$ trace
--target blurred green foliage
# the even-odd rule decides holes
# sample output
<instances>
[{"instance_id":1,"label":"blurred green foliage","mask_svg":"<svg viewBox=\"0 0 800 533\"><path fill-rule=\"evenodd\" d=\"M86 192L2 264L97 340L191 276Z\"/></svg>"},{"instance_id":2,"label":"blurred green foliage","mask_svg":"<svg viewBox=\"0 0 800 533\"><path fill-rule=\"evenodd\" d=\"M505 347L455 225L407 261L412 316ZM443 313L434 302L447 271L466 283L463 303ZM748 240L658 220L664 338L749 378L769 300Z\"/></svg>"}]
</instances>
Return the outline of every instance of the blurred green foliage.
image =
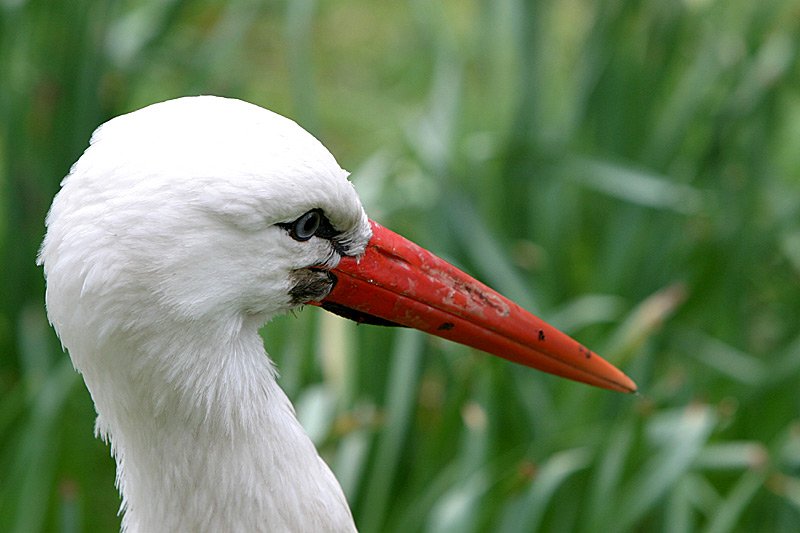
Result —
<instances>
[{"instance_id":1,"label":"blurred green foliage","mask_svg":"<svg viewBox=\"0 0 800 533\"><path fill-rule=\"evenodd\" d=\"M265 328L266 345L282 372L281 382L323 455L339 476L362 532L457 532L800 531L800 68L800 5L790 0L562 1L485 0L430 2L187 0L144 1L2 0L0 9L0 531L113 531L119 528L113 461L106 446L92 435L94 412L89 396L45 320L42 272L33 264L49 202L96 126L112 116L180 95L210 93L246 99L293 118L322 139L352 176L371 216L452 261L617 363L639 383L641 396L625 396L568 382L413 332L356 326L312 308L275 321Z\"/></svg>"}]
</instances>

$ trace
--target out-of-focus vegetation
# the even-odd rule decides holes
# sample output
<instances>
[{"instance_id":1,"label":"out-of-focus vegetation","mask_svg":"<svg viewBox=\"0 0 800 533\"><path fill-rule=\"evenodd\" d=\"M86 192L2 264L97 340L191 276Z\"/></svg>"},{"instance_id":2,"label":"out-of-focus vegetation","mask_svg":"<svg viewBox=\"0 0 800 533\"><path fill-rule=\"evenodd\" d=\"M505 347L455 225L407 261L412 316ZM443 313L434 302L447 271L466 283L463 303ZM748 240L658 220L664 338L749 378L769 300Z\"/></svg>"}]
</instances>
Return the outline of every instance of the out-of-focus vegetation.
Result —
<instances>
[{"instance_id":1,"label":"out-of-focus vegetation","mask_svg":"<svg viewBox=\"0 0 800 533\"><path fill-rule=\"evenodd\" d=\"M3 0L0 8L0 531L114 532L119 526L113 464L108 448L94 437L91 399L46 322L41 271L33 264L49 202L96 126L112 116L176 96L207 93L243 98L293 118L318 136L349 170L371 216L455 263L620 365L640 386L641 396L624 396L555 378L411 331L358 327L314 308L276 320L264 329L267 346L282 372L281 384L295 401L299 415L342 483L362 532L652 532L800 531L800 6L795 1L463 1L429 2L186 0L145 1Z\"/></svg>"}]
</instances>

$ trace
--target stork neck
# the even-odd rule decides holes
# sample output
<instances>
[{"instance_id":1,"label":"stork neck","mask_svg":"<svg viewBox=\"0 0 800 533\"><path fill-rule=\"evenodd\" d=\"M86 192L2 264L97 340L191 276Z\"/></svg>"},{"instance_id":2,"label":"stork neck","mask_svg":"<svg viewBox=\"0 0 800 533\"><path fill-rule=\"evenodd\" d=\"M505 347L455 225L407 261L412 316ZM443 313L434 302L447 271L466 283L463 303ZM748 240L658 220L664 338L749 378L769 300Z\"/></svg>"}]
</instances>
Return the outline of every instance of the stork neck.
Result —
<instances>
[{"instance_id":1,"label":"stork neck","mask_svg":"<svg viewBox=\"0 0 800 533\"><path fill-rule=\"evenodd\" d=\"M185 427L202 427L233 437L269 422L266 414L277 405L289 402L276 383L276 373L257 331L259 323L248 317L216 323L203 323L173 324L161 322L133 336L130 343L137 352L129 369L131 383L146 385L131 390L138 405L145 405L154 419Z\"/></svg>"},{"instance_id":2,"label":"stork neck","mask_svg":"<svg viewBox=\"0 0 800 533\"><path fill-rule=\"evenodd\" d=\"M118 483L126 510L122 526L129 532L188 531L258 531L266 529L293 531L355 531L350 512L336 480L297 421L291 403L276 383L274 370L254 324L223 332L218 330L184 331L182 335L149 335L147 342L135 338L129 354L116 353L116 372L103 376L84 373L98 409L97 431L111 442L118 468ZM308 492L313 489L322 492L309 502ZM120 366L121 358L130 358L131 364ZM124 379L111 379L111 374Z\"/></svg>"}]
</instances>

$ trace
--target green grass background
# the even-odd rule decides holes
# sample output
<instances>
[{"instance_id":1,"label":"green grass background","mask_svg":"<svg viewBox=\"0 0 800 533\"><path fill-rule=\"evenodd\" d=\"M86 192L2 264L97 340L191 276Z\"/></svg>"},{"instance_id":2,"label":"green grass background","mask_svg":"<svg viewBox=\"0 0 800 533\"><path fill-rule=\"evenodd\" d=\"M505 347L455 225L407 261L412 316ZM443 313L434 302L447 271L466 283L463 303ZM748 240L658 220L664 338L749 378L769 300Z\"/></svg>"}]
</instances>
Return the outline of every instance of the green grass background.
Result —
<instances>
[{"instance_id":1,"label":"green grass background","mask_svg":"<svg viewBox=\"0 0 800 533\"><path fill-rule=\"evenodd\" d=\"M787 0L588 1L582 0L315 1L193 0L3 0L0 8L0 532L99 532L119 529L113 462L105 445L93 437L93 408L88 394L45 319L42 272L33 264L50 200L96 126L115 115L180 95L209 93L242 98L289 116L319 137L350 171L371 217L427 247L561 328L627 371L639 384L641 397L611 393L545 375L466 348L408 331L356 326L313 308L276 320L264 329L266 344L305 426L340 479L362 532L796 532L800 525L800 4Z\"/></svg>"}]
</instances>

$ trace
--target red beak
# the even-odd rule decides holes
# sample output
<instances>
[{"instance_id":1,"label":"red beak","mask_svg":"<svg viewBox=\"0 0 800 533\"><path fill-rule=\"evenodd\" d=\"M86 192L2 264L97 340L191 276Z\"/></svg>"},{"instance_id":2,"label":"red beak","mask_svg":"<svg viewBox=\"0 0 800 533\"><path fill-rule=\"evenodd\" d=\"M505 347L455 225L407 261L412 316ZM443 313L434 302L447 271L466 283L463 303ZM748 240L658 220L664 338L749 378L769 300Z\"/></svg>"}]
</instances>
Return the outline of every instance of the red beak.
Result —
<instances>
[{"instance_id":1,"label":"red beak","mask_svg":"<svg viewBox=\"0 0 800 533\"><path fill-rule=\"evenodd\" d=\"M338 314L363 322L390 323L411 327L553 374L611 390L630 393L637 390L635 383L618 369L574 340L518 306L493 290L424 249L372 221L373 235L361 259L345 257L333 271L338 280L333 290L319 305Z\"/></svg>"}]
</instances>

